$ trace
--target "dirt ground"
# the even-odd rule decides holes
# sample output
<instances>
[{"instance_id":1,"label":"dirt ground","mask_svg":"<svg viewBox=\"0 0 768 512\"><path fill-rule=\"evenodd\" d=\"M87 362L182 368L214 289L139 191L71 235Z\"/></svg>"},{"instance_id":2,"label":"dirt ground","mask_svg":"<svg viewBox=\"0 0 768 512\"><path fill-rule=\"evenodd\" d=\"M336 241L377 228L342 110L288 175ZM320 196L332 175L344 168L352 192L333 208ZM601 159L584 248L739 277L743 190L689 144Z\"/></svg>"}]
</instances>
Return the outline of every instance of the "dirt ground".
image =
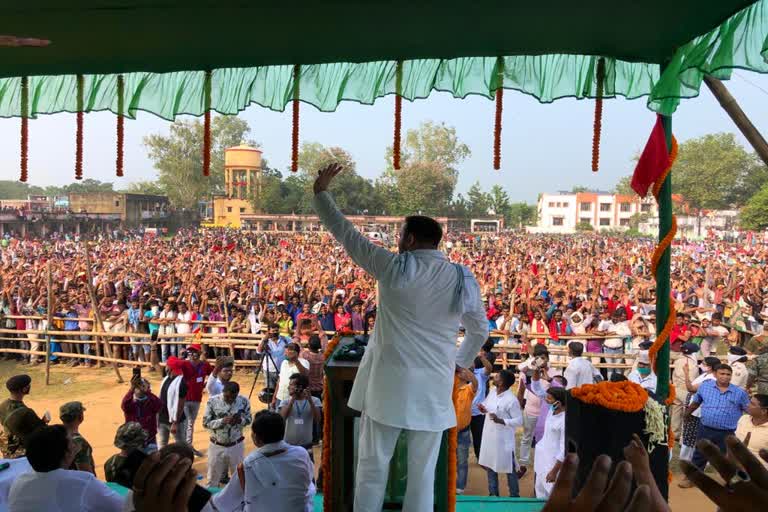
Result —
<instances>
[{"instance_id":1,"label":"dirt ground","mask_svg":"<svg viewBox=\"0 0 768 512\"><path fill-rule=\"evenodd\" d=\"M33 379L31 392L25 402L41 416L47 409L52 414L54 424L58 421L59 406L67 401L80 400L86 408L85 419L80 431L93 447L97 475L103 479L103 463L112 455L118 452L113 444L115 431L125 421L120 406L121 399L128 390L128 382L131 376L131 368L125 367L120 370L125 383L118 385L113 369L109 367L99 369L69 368L61 366L51 366L50 386L45 385L44 366L22 366L14 362L0 361L0 383L15 374L28 373ZM681 489L676 486L681 477L673 461L674 478L671 488L670 502L673 510L695 509L704 512L715 509L714 505L697 489ZM464 493L471 495L487 495L487 482L485 473L476 463L471 452L469 483ZM208 446L208 436L202 425L203 407L195 425L194 444L197 449L205 454ZM234 379L240 384L242 393L247 395L253 382L253 376L237 372ZM533 476L530 470L520 483L522 496L533 496ZM159 391L161 378L159 373L149 373L145 371L143 375L150 380L154 393ZM196 459L194 467L204 477L206 473L206 456ZM265 407L256 398L259 388L258 384L251 405L254 412ZM500 479L502 494L508 494L505 479ZM253 449L251 439L247 436L246 453ZM316 448L315 459L319 461L319 448Z\"/></svg>"}]
</instances>

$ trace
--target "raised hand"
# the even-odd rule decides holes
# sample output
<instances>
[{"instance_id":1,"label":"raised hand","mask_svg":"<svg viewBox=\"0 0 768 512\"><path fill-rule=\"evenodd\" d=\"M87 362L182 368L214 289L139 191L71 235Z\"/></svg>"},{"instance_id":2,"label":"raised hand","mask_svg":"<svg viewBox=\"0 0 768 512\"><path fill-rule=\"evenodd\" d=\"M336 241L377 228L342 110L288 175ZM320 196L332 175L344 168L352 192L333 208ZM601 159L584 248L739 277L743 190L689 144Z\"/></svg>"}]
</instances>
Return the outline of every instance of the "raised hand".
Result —
<instances>
[{"instance_id":1,"label":"raised hand","mask_svg":"<svg viewBox=\"0 0 768 512\"><path fill-rule=\"evenodd\" d=\"M344 169L339 163L333 163L318 171L318 176L315 181L313 187L314 194L318 194L321 192L326 191L334 177L340 173Z\"/></svg>"}]
</instances>

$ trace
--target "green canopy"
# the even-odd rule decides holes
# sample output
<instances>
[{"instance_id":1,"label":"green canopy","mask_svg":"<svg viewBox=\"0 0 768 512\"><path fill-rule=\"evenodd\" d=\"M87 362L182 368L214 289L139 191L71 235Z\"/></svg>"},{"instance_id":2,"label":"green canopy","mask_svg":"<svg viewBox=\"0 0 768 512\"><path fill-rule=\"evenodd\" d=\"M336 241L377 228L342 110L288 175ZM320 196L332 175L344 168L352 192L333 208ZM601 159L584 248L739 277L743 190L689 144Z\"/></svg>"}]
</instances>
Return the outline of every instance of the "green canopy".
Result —
<instances>
[{"instance_id":1,"label":"green canopy","mask_svg":"<svg viewBox=\"0 0 768 512\"><path fill-rule=\"evenodd\" d=\"M530 2L418 2L398 0L371 3L297 1L291 4L237 0L70 0L16 0L0 6L1 34L51 39L49 48L0 48L0 81L0 117L20 116L20 76L29 76L30 115L76 110L76 73L85 75L85 111L117 110L117 74L124 74L127 116L143 110L170 120L180 114L201 115L204 110L204 70L212 70L212 108L223 114L234 114L253 103L281 111L293 97L293 64L301 64L300 99L324 111L333 111L342 100L368 104L395 91L395 61L403 60L403 96L408 99L426 98L434 89L462 97L476 93L490 98L498 87L519 90L547 103L562 97L586 98L595 96L597 58L606 57L605 96L648 97L649 108L670 115L682 98L697 96L704 73L727 79L734 67L768 73L768 0L601 0ZM497 57L504 56L502 81ZM667 62L665 74L659 77L659 64Z\"/></svg>"}]
</instances>

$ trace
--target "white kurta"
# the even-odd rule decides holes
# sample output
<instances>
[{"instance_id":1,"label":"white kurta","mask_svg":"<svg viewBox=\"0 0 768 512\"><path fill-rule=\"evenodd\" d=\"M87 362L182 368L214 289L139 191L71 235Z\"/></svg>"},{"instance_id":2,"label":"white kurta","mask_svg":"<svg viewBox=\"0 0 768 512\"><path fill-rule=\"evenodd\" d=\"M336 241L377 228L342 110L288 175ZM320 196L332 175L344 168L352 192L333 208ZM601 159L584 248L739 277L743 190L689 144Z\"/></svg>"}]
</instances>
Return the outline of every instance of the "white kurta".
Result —
<instances>
[{"instance_id":1,"label":"white kurta","mask_svg":"<svg viewBox=\"0 0 768 512\"><path fill-rule=\"evenodd\" d=\"M564 372L564 376L567 381L567 389L571 389L586 384L593 384L596 376L600 375L599 371L595 368L589 360L584 357L576 357L571 360Z\"/></svg>"},{"instance_id":2,"label":"white kurta","mask_svg":"<svg viewBox=\"0 0 768 512\"><path fill-rule=\"evenodd\" d=\"M323 223L355 262L378 280L378 308L375 326L355 380L348 405L384 425L405 429L438 432L456 425L452 394L455 364L468 368L488 335L488 324L481 300L479 286L469 270L449 262L443 252L436 250L420 250L397 254L373 244L342 215L326 191L314 196L313 205ZM466 328L466 337L457 352L456 337L460 324Z\"/></svg>"},{"instance_id":3,"label":"white kurta","mask_svg":"<svg viewBox=\"0 0 768 512\"><path fill-rule=\"evenodd\" d=\"M565 454L565 412L559 414L550 414L545 425L544 433L541 440L536 444L534 465L536 498L545 499L550 495L555 482L549 483L546 482L547 475L553 468L558 461L563 461Z\"/></svg>"},{"instance_id":4,"label":"white kurta","mask_svg":"<svg viewBox=\"0 0 768 512\"><path fill-rule=\"evenodd\" d=\"M516 435L516 429L523 424L522 412L517 398L510 388L499 395L493 388L483 403L488 412L485 419L480 452L478 463L482 466L490 469L498 473L511 473L516 471L515 455ZM498 424L490 419L490 413L495 413L499 418L504 420L504 425Z\"/></svg>"}]
</instances>

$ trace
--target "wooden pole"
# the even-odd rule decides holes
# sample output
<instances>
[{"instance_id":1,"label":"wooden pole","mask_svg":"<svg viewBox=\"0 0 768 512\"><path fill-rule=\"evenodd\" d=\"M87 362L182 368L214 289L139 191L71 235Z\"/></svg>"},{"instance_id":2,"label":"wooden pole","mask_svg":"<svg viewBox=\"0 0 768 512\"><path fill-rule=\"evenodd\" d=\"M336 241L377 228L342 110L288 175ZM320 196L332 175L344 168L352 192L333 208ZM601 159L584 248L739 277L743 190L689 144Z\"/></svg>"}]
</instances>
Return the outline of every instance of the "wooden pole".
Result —
<instances>
[{"instance_id":1,"label":"wooden pole","mask_svg":"<svg viewBox=\"0 0 768 512\"><path fill-rule=\"evenodd\" d=\"M50 259L47 263L47 320L46 331L51 330L53 305L52 278L51 262ZM51 355L52 351L51 346L51 335L46 333L46 355L45 378L45 383L47 387L50 383L50 371Z\"/></svg>"},{"instance_id":2,"label":"wooden pole","mask_svg":"<svg viewBox=\"0 0 768 512\"><path fill-rule=\"evenodd\" d=\"M94 292L88 243L84 242L84 251L86 267L86 284L88 292L92 305L96 329L97 331L104 332L104 328L98 308L98 304L96 300L96 296ZM121 376L117 363L113 361L112 364L119 384L124 382ZM108 359L112 359L111 350L107 339L104 337L104 349ZM97 345L97 356L101 358L101 354L98 351L99 342L95 340Z\"/></svg>"},{"instance_id":3,"label":"wooden pole","mask_svg":"<svg viewBox=\"0 0 768 512\"><path fill-rule=\"evenodd\" d=\"M223 309L225 316L226 332L229 332L229 322L228 301L226 295L226 286L220 286L220 293L223 304ZM235 356L234 344L232 341L229 348L230 355L234 360Z\"/></svg>"},{"instance_id":4,"label":"wooden pole","mask_svg":"<svg viewBox=\"0 0 768 512\"><path fill-rule=\"evenodd\" d=\"M720 104L748 141L765 164L768 165L768 143L741 108L736 100L730 93L724 84L718 79L708 75L704 75L704 80L710 90Z\"/></svg>"}]
</instances>

